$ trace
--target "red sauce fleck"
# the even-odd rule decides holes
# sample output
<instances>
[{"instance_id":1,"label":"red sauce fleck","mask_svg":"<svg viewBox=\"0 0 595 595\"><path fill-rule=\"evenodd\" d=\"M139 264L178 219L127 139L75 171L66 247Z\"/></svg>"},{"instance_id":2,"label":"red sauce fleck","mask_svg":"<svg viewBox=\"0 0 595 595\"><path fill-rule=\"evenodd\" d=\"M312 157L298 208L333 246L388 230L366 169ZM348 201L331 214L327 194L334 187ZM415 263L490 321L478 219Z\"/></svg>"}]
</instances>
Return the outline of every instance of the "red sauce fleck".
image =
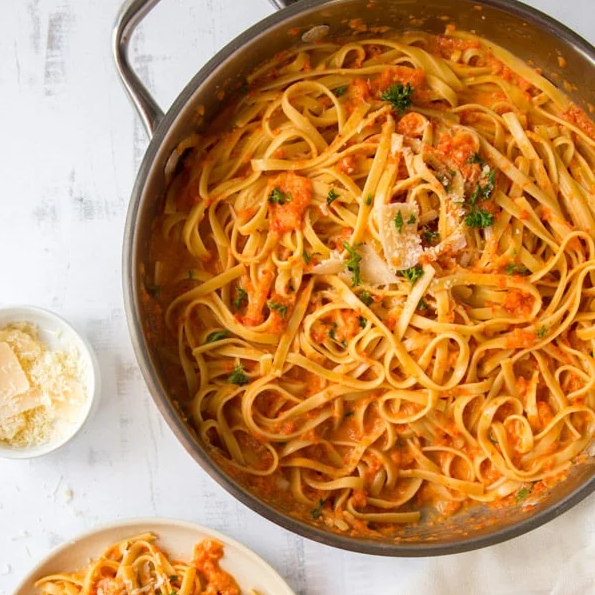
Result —
<instances>
[{"instance_id":1,"label":"red sauce fleck","mask_svg":"<svg viewBox=\"0 0 595 595\"><path fill-rule=\"evenodd\" d=\"M587 136L593 140L595 140L595 125L591 119L586 114L583 110L573 105L564 113L564 117L566 120L580 128Z\"/></svg>"},{"instance_id":2,"label":"red sauce fleck","mask_svg":"<svg viewBox=\"0 0 595 595\"><path fill-rule=\"evenodd\" d=\"M517 289L512 289L507 292L506 297L503 304L503 308L506 312L520 316L527 316L531 311L534 304L534 297Z\"/></svg>"},{"instance_id":3,"label":"red sauce fleck","mask_svg":"<svg viewBox=\"0 0 595 595\"><path fill-rule=\"evenodd\" d=\"M239 586L231 575L220 568L219 563L224 554L222 544L212 539L205 539L195 547L193 563L199 573L203 575L206 581L205 589L201 592L205 595L240 595L241 593Z\"/></svg>"},{"instance_id":4,"label":"red sauce fleck","mask_svg":"<svg viewBox=\"0 0 595 595\"><path fill-rule=\"evenodd\" d=\"M303 217L305 211L312 199L312 181L309 179L291 172L285 172L271 179L269 179L267 196L276 188L292 199L282 204L270 204L269 206L272 212L271 221L271 230L280 234L294 230L302 229Z\"/></svg>"}]
</instances>

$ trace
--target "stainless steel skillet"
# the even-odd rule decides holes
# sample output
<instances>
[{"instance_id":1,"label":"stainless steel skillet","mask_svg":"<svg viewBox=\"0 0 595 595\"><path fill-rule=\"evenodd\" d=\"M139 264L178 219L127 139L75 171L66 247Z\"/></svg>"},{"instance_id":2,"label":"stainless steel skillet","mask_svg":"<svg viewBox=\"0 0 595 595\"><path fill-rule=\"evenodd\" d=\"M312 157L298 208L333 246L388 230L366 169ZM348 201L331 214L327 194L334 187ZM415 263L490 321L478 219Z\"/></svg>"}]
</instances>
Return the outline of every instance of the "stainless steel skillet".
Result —
<instances>
[{"instance_id":1,"label":"stainless steel skillet","mask_svg":"<svg viewBox=\"0 0 595 595\"><path fill-rule=\"evenodd\" d=\"M131 0L121 11L114 31L113 48L118 71L151 139L133 188L126 224L123 251L123 287L128 324L139 365L155 402L166 421L182 444L201 467L229 492L248 507L292 532L332 546L364 553L391 556L427 556L457 553L498 543L527 532L558 516L595 491L595 462L593 458L575 467L566 480L529 512L517 507L497 510L481 506L440 524L397 528L395 534L382 538L367 538L335 533L297 519L257 498L218 467L181 417L167 390L168 384L157 353L143 334L144 312L140 298L141 266L146 262L151 225L162 204L165 165L173 150L182 139L211 120L220 108L219 91L232 92L255 67L276 53L296 44L295 34L340 36L353 35L348 22L359 18L368 26L387 25L397 30L417 28L430 32L443 32L445 20L492 40L538 67L555 82L570 81L576 90L571 92L575 101L584 106L595 97L595 48L575 33L541 12L511 0L270 0L279 8L286 7L242 33L209 61L186 86L165 114L130 67L127 47L135 27L159 0ZM204 106L204 116L197 120L197 106ZM560 69L558 56L564 57L566 68Z\"/></svg>"}]
</instances>

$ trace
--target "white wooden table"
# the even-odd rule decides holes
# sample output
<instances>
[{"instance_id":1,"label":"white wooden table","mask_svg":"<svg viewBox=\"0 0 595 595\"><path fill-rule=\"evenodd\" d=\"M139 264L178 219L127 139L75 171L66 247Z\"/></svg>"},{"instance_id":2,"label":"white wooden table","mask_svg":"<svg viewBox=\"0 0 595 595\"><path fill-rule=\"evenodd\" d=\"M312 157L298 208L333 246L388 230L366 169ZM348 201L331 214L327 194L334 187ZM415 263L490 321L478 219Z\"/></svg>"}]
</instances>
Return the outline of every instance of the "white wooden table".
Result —
<instances>
[{"instance_id":1,"label":"white wooden table","mask_svg":"<svg viewBox=\"0 0 595 595\"><path fill-rule=\"evenodd\" d=\"M161 419L146 390L132 352L123 311L120 261L123 224L130 190L147 142L139 121L125 97L115 73L110 52L110 32L120 0L0 0L0 303L32 303L60 312L86 335L97 352L103 375L103 392L99 411L81 435L57 454L29 462L0 461L0 594L8 594L25 572L54 546L93 526L122 518L140 516L170 516L196 521L236 537L271 562L299 594L398 594L406 577L427 571L429 561L381 559L334 550L297 537L268 522L235 501L194 464ZM195 71L223 45L248 26L273 11L267 0L163 0L140 28L133 44L136 66L166 108ZM471 566L481 565L486 556L500 560L503 575L516 563L513 553L522 541L523 567L539 573L541 543L557 536L550 547L567 547L561 555L569 557L573 549L572 530L594 507L592 498L558 520L514 542L467 555ZM533 0L529 3L545 10L595 43L594 0Z\"/></svg>"}]
</instances>

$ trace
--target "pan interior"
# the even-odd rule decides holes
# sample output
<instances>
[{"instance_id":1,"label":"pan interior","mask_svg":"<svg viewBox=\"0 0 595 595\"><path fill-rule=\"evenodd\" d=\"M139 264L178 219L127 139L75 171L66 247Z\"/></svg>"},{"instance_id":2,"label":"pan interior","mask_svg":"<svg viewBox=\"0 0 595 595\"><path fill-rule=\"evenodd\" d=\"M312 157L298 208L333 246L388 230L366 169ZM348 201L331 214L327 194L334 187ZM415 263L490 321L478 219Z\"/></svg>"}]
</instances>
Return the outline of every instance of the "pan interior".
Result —
<instances>
[{"instance_id":1,"label":"pan interior","mask_svg":"<svg viewBox=\"0 0 595 595\"><path fill-rule=\"evenodd\" d=\"M358 538L332 533L293 518L285 511L275 510L252 495L216 466L168 396L169 383L156 352L143 334L145 312L140 299L141 269L147 264L148 244L153 222L163 203L166 164L177 144L191 133L204 128L221 109L220 92L230 97L254 68L278 52L295 45L303 33L312 34L312 28L327 25L329 37L355 36L362 27L390 26L396 32L415 29L441 34L449 22L495 42L541 70L546 77L559 86L569 80L573 85L567 91L581 108L595 95L595 52L591 46L547 17L515 2L455 0L451 1L381 0L336 0L325 3L318 0L304 0L291 8L270 17L236 39L197 74L178 97L158 129L142 164L133 194L127 226L127 237L124 251L128 315L133 341L142 371L158 407L179 439L199 464L231 493L253 509L286 528L316 540L346 549L385 555L431 555L453 553L492 544L525 532L560 514L595 490L595 463L592 457L572 470L568 477L534 506L518 506L502 509L478 506L438 524L424 523L415 526L397 527L394 535L381 538Z\"/></svg>"}]
</instances>

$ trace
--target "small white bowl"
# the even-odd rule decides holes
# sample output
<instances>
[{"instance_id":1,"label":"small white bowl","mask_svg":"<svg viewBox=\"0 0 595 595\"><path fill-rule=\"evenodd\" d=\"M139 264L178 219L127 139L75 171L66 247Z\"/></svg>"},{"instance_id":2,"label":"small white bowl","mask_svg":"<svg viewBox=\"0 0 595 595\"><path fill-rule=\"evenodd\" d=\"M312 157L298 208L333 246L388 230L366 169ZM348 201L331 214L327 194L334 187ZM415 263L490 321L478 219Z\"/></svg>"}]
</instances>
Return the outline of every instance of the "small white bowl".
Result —
<instances>
[{"instance_id":1,"label":"small white bowl","mask_svg":"<svg viewBox=\"0 0 595 595\"><path fill-rule=\"evenodd\" d=\"M86 386L87 400L81 411L79 420L73 425L71 430L58 439L35 447L11 447L0 443L0 457L15 459L29 459L45 455L58 449L75 436L96 409L100 392L100 372L98 362L90 345L70 324L57 315L49 311L38 307L17 305L0 308L0 328L16 323L29 323L37 327L40 340L53 350L65 350L74 346L77 350L82 361L83 375L79 380Z\"/></svg>"}]
</instances>

